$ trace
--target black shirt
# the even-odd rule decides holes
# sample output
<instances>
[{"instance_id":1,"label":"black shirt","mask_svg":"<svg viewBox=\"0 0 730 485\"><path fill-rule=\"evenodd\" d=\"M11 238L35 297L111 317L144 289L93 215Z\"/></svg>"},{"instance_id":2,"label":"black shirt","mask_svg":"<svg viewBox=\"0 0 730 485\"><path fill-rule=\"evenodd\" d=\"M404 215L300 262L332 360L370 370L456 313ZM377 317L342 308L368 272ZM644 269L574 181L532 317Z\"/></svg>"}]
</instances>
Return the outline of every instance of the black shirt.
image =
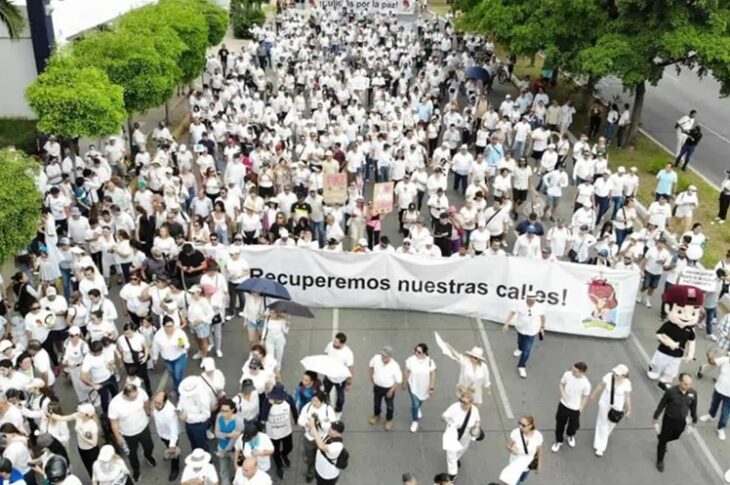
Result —
<instances>
[{"instance_id":1,"label":"black shirt","mask_svg":"<svg viewBox=\"0 0 730 485\"><path fill-rule=\"evenodd\" d=\"M179 263L184 267L196 268L202 265L205 260L205 257L202 252L198 250L194 250L190 255L181 252L178 257ZM200 275L204 272L204 268L196 271L184 273L186 277L195 277Z\"/></svg>"},{"instance_id":2,"label":"black shirt","mask_svg":"<svg viewBox=\"0 0 730 485\"><path fill-rule=\"evenodd\" d=\"M671 349L662 343L659 343L658 350L663 353L670 356L680 358L684 355L686 343L695 340L695 333L693 327L686 327L682 328L676 325L671 322L667 321L657 330L656 334L663 334L679 344L678 349Z\"/></svg>"},{"instance_id":3,"label":"black shirt","mask_svg":"<svg viewBox=\"0 0 730 485\"><path fill-rule=\"evenodd\" d=\"M535 234L538 236L544 236L544 229L541 223L537 221L530 221L529 219L521 222L515 227L515 231L520 235L526 233L529 226L534 226L536 230Z\"/></svg>"},{"instance_id":4,"label":"black shirt","mask_svg":"<svg viewBox=\"0 0 730 485\"><path fill-rule=\"evenodd\" d=\"M664 411L665 419L680 420L685 420L690 412L691 414L693 423L697 423L697 396L696 392L693 388L689 388L686 393L682 393L679 386L673 386L666 390L657 407L652 418L657 419Z\"/></svg>"}]
</instances>

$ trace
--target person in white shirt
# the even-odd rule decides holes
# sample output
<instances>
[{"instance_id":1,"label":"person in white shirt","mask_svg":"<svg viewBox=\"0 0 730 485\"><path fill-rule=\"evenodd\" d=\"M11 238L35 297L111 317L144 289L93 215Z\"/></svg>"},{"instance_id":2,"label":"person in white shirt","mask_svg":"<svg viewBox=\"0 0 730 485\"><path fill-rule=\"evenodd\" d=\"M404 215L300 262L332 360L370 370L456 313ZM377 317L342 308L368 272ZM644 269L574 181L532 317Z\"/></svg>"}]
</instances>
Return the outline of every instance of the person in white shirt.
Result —
<instances>
[{"instance_id":1,"label":"person in white shirt","mask_svg":"<svg viewBox=\"0 0 730 485\"><path fill-rule=\"evenodd\" d=\"M537 302L538 295L537 292L531 291L526 295L525 300L520 302L512 309L508 315L503 328L504 333L508 332L510 324L514 321L514 325L517 332L517 350L514 351L513 355L520 358L517 366L520 377L527 378L526 365L536 338L540 334L541 338L544 337L545 327L545 311L542 303Z\"/></svg>"},{"instance_id":2,"label":"person in white shirt","mask_svg":"<svg viewBox=\"0 0 730 485\"><path fill-rule=\"evenodd\" d=\"M549 229L546 236L546 239L553 256L561 260L566 254L568 244L572 236L572 232L565 224L564 219L558 218L555 226Z\"/></svg>"},{"instance_id":3,"label":"person in white shirt","mask_svg":"<svg viewBox=\"0 0 730 485\"><path fill-rule=\"evenodd\" d=\"M405 362L405 370L402 385L403 390L407 389L410 395L412 407L411 412L412 423L410 428L411 432L416 432L422 415L421 408L423 402L429 398L433 393L435 389L435 375L436 367L433 361L428 354L428 346L424 343L419 343L414 350L414 355L410 356Z\"/></svg>"},{"instance_id":4,"label":"person in white shirt","mask_svg":"<svg viewBox=\"0 0 730 485\"><path fill-rule=\"evenodd\" d=\"M83 383L97 391L101 400L102 409L107 412L111 399L116 395L118 391L116 378L109 363L103 354L103 343L99 340L89 343L89 352L85 355L82 363L80 379Z\"/></svg>"},{"instance_id":5,"label":"person in white shirt","mask_svg":"<svg viewBox=\"0 0 730 485\"><path fill-rule=\"evenodd\" d=\"M568 174L566 173L564 165L561 164L557 169L547 173L543 179L543 181L547 189L548 201L544 217L549 219L550 221L554 221L553 213L556 213L562 196L562 192L569 184Z\"/></svg>"},{"instance_id":6,"label":"person in white shirt","mask_svg":"<svg viewBox=\"0 0 730 485\"><path fill-rule=\"evenodd\" d=\"M648 208L649 220L658 227L659 231L663 231L667 229L667 224L671 216L672 212L671 206L668 202L668 197L664 195L661 195L658 201L652 202Z\"/></svg>"},{"instance_id":7,"label":"person in white shirt","mask_svg":"<svg viewBox=\"0 0 730 485\"><path fill-rule=\"evenodd\" d=\"M682 147L687 139L689 132L695 125L696 121L695 117L697 112L695 110L691 110L688 115L684 115L677 120L675 124L676 135L677 143L675 153L675 157L679 156Z\"/></svg>"},{"instance_id":8,"label":"person in white shirt","mask_svg":"<svg viewBox=\"0 0 730 485\"><path fill-rule=\"evenodd\" d=\"M567 425L567 444L572 448L576 446L575 436L580 426L580 415L588 401L591 391L591 384L586 376L587 366L584 362L580 361L574 364L572 368L564 373L560 381L559 388L561 397L556 415L555 441L551 448L553 452L558 452L562 445Z\"/></svg>"},{"instance_id":9,"label":"person in white shirt","mask_svg":"<svg viewBox=\"0 0 730 485\"><path fill-rule=\"evenodd\" d=\"M541 473L543 464L542 451L543 437L542 433L536 429L535 422L533 416L520 416L518 423L518 427L511 431L508 441L507 448L510 453L509 464L504 468L500 474L500 480L505 483L521 483L526 480L531 470L530 466L535 459L536 461L535 473Z\"/></svg>"},{"instance_id":10,"label":"person in white shirt","mask_svg":"<svg viewBox=\"0 0 730 485\"><path fill-rule=\"evenodd\" d=\"M337 460L342 453L346 453L342 440L342 435L345 430L345 426L343 422L339 421L335 421L331 426L325 437L323 437L319 434L314 434L314 442L317 449L315 461L315 471L318 484L336 484L340 473L340 468L337 467ZM311 432L316 432L317 426L314 419L309 419L308 426Z\"/></svg>"},{"instance_id":11,"label":"person in white shirt","mask_svg":"<svg viewBox=\"0 0 730 485\"><path fill-rule=\"evenodd\" d=\"M112 445L105 445L99 450L98 459L93 463L92 479L92 483L102 485L111 485L119 483L125 483L129 476L129 472L123 458L116 453Z\"/></svg>"},{"instance_id":12,"label":"person in white shirt","mask_svg":"<svg viewBox=\"0 0 730 485\"><path fill-rule=\"evenodd\" d=\"M671 254L666 247L665 239L661 238L656 241L656 245L647 250L641 263L641 266L644 273L641 290L637 297L637 303L641 301L643 295L645 295L644 300L647 308L651 308L651 298L659 284L662 275L665 270L668 270L672 262Z\"/></svg>"},{"instance_id":13,"label":"person in white shirt","mask_svg":"<svg viewBox=\"0 0 730 485\"><path fill-rule=\"evenodd\" d=\"M177 444L180 434L179 421L175 407L168 399L166 392L158 392L153 399L153 407L152 414L157 435L163 443L165 448L164 456L169 457L170 465L170 472L168 477L168 481L173 482L177 479L180 469L180 464L179 451Z\"/></svg>"},{"instance_id":14,"label":"person in white shirt","mask_svg":"<svg viewBox=\"0 0 730 485\"><path fill-rule=\"evenodd\" d=\"M170 316L164 316L162 319L162 328L156 332L153 339L152 354L153 367L155 366L159 358L162 358L166 369L172 378L173 382L173 389L178 392L180 384L184 376L187 363L187 354L190 344L186 334L181 328L176 327L175 320Z\"/></svg>"},{"instance_id":15,"label":"person in white shirt","mask_svg":"<svg viewBox=\"0 0 730 485\"><path fill-rule=\"evenodd\" d=\"M540 257L541 242L541 238L536 235L537 230L535 226L531 225L527 227L526 232L518 237L513 246L513 255L516 256L531 258L536 259Z\"/></svg>"},{"instance_id":16,"label":"person in white shirt","mask_svg":"<svg viewBox=\"0 0 730 485\"><path fill-rule=\"evenodd\" d=\"M271 458L274 453L274 446L269 436L263 432L259 431L258 424L254 422L249 422L244 425L244 429L240 436L236 440L234 446L234 463L239 462L240 457L247 458L255 458L258 464L258 468L266 472L271 468Z\"/></svg>"},{"instance_id":17,"label":"person in white shirt","mask_svg":"<svg viewBox=\"0 0 730 485\"><path fill-rule=\"evenodd\" d=\"M206 436L211 415L211 405L207 391L206 393L207 384L198 376L187 376L181 383L179 387L179 391L180 398L177 407L179 419L185 423L185 428L190 444L190 448L194 450L198 448L205 450L209 450L209 444Z\"/></svg>"},{"instance_id":18,"label":"person in white shirt","mask_svg":"<svg viewBox=\"0 0 730 485\"><path fill-rule=\"evenodd\" d=\"M323 391L316 391L310 402L303 406L298 417L298 425L305 430L303 443L304 447L303 453L306 468L305 479L308 483L314 478L316 457L316 437L322 438L326 436L331 426L336 420L336 414L334 410L327 402L327 394ZM318 425L314 429L309 426L310 421L314 421Z\"/></svg>"},{"instance_id":19,"label":"person in white shirt","mask_svg":"<svg viewBox=\"0 0 730 485\"><path fill-rule=\"evenodd\" d=\"M379 353L373 356L369 363L370 375L373 386L374 400L374 412L369 421L371 426L377 424L380 419L382 401L385 399L386 405L386 419L384 425L386 431L391 430L393 425L394 405L394 399L397 386L402 383L403 379L402 372L399 364L392 358L393 352L392 347L385 345Z\"/></svg>"},{"instance_id":20,"label":"person in white shirt","mask_svg":"<svg viewBox=\"0 0 730 485\"><path fill-rule=\"evenodd\" d=\"M272 481L269 475L258 467L257 462L255 458L248 458L243 461L242 466L237 467L232 484L233 485L271 485Z\"/></svg>"},{"instance_id":21,"label":"person in white shirt","mask_svg":"<svg viewBox=\"0 0 730 485\"><path fill-rule=\"evenodd\" d=\"M346 392L351 389L352 381L354 374L354 355L347 343L347 335L339 331L327 345L324 350L325 354L339 361L347 367L350 371L350 377L333 381L329 377L325 376L323 383L325 393L329 396L333 387L336 389L337 399L334 409L338 420L344 408Z\"/></svg>"},{"instance_id":22,"label":"person in white shirt","mask_svg":"<svg viewBox=\"0 0 730 485\"><path fill-rule=\"evenodd\" d=\"M140 465L137 453L137 447L141 445L147 463L151 466L156 466L156 461L153 455L154 445L150 434L148 412L150 408L149 397L145 391L132 384L127 384L121 393L114 397L110 403L108 413L111 424L111 429L118 446L128 449L128 455L134 480L139 482L140 472Z\"/></svg>"},{"instance_id":23,"label":"person in white shirt","mask_svg":"<svg viewBox=\"0 0 730 485\"><path fill-rule=\"evenodd\" d=\"M590 399L593 400L600 395L599 399L593 446L597 456L603 456L607 446L609 437L617 423L609 419L609 410L620 413L625 417L630 416L632 408L631 396L632 384L629 378L629 368L623 364L618 364L609 373L605 374L591 394Z\"/></svg>"},{"instance_id":24,"label":"person in white shirt","mask_svg":"<svg viewBox=\"0 0 730 485\"><path fill-rule=\"evenodd\" d=\"M194 448L190 455L185 458L185 467L182 474L180 484L192 484L199 483L207 485L219 485L218 474L215 467L211 461L211 454L200 448Z\"/></svg>"},{"instance_id":25,"label":"person in white shirt","mask_svg":"<svg viewBox=\"0 0 730 485\"><path fill-rule=\"evenodd\" d=\"M459 384L456 391L458 402L451 404L441 416L446 426L442 440L443 448L446 453L447 469L448 474L455 477L459 471L461 458L468 448L471 442L483 438L483 432L480 425L481 419L478 407L474 405L474 388Z\"/></svg>"}]
</instances>

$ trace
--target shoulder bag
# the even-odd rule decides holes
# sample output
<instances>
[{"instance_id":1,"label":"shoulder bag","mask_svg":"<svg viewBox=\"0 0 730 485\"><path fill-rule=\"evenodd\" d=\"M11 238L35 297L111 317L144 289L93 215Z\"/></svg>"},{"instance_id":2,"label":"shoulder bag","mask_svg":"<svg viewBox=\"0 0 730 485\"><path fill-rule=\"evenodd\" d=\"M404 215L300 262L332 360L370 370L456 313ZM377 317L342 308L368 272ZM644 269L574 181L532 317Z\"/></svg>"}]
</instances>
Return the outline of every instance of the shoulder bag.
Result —
<instances>
[{"instance_id":1,"label":"shoulder bag","mask_svg":"<svg viewBox=\"0 0 730 485\"><path fill-rule=\"evenodd\" d=\"M528 470L536 470L538 467L538 459L537 452L536 452L532 460L528 466ZM526 455L529 455L529 453L527 445L524 434L523 433L521 429L520 431L520 435L523 446L524 451Z\"/></svg>"},{"instance_id":2,"label":"shoulder bag","mask_svg":"<svg viewBox=\"0 0 730 485\"><path fill-rule=\"evenodd\" d=\"M615 377L613 374L611 380L610 404L610 408L608 412L608 418L610 422L615 423L619 423L624 416L625 415L624 411L619 411L613 408L614 401L615 387Z\"/></svg>"}]
</instances>

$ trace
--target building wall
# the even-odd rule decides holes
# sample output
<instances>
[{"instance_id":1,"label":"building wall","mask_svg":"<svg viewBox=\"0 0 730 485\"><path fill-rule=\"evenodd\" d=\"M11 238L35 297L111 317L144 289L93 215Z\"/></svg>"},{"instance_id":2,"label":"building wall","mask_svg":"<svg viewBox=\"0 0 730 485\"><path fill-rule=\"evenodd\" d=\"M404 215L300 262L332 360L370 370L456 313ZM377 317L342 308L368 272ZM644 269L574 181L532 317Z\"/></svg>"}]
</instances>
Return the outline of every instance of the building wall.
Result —
<instances>
[{"instance_id":1,"label":"building wall","mask_svg":"<svg viewBox=\"0 0 730 485\"><path fill-rule=\"evenodd\" d=\"M2 92L0 100L0 117L11 117L36 118L25 101L25 89L37 76L31 39L27 37L14 41L0 34L0 65L6 66L0 70L0 86L2 86Z\"/></svg>"},{"instance_id":2,"label":"building wall","mask_svg":"<svg viewBox=\"0 0 730 485\"><path fill-rule=\"evenodd\" d=\"M80 33L110 21L134 9L158 2L156 0L52 0L51 4L53 9L52 14L56 42L62 43L67 41Z\"/></svg>"}]
</instances>

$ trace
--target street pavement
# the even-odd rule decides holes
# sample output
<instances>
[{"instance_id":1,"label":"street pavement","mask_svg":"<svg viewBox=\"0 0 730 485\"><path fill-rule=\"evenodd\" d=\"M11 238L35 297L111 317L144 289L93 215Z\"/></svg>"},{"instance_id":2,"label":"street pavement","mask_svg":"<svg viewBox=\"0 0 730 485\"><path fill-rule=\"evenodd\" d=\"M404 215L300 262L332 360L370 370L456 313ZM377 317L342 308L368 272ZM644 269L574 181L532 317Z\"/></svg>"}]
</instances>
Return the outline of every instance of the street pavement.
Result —
<instances>
[{"instance_id":1,"label":"street pavement","mask_svg":"<svg viewBox=\"0 0 730 485\"><path fill-rule=\"evenodd\" d=\"M698 110L697 119L703 131L703 137L694 154L690 165L714 184L719 186L725 176L725 170L730 169L728 161L728 149L730 149L730 126L727 122L727 114L730 110L730 99L720 97L720 84L709 75L701 79L694 70L683 69L678 74L673 66L665 68L663 79L655 86L648 86L641 121L642 126L646 132L674 153L676 145L676 134L674 127L675 121L693 109ZM633 105L633 96L623 92L622 83L616 78L611 77L603 79L597 86L605 100L612 100L617 94L622 102L628 102Z\"/></svg>"}]
</instances>

